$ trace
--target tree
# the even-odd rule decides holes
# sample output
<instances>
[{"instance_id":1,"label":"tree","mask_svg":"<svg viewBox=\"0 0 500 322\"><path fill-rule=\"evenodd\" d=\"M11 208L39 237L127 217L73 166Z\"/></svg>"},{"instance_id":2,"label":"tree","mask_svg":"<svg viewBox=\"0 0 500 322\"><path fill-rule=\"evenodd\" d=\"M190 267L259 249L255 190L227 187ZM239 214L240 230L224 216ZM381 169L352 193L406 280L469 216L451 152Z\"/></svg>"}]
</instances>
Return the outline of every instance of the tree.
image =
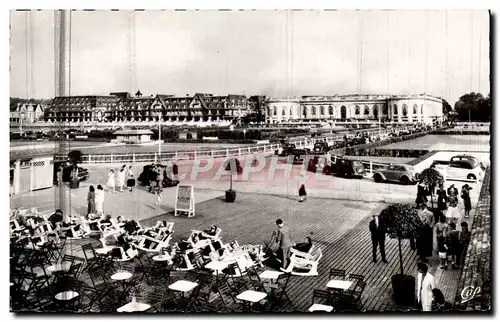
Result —
<instances>
[{"instance_id":1,"label":"tree","mask_svg":"<svg viewBox=\"0 0 500 322\"><path fill-rule=\"evenodd\" d=\"M456 102L454 108L458 115L458 121L473 121L486 122L491 121L491 110L490 93L486 98L480 93L473 93L466 94L460 97L459 101Z\"/></svg>"},{"instance_id":2,"label":"tree","mask_svg":"<svg viewBox=\"0 0 500 322\"><path fill-rule=\"evenodd\" d=\"M224 168L225 170L230 172L230 191L232 191L232 180L233 174L241 174L243 170L242 169L241 165L238 159L234 158L233 158L226 160L226 164Z\"/></svg>"},{"instance_id":3,"label":"tree","mask_svg":"<svg viewBox=\"0 0 500 322\"><path fill-rule=\"evenodd\" d=\"M393 239L398 239L399 256L401 275L404 275L403 260L401 245L401 239L411 239L415 238L418 230L423 224L420 218L417 210L413 205L407 204L393 204L386 207L380 214L380 218L385 225L387 235Z\"/></svg>"},{"instance_id":4,"label":"tree","mask_svg":"<svg viewBox=\"0 0 500 322\"><path fill-rule=\"evenodd\" d=\"M433 201L433 195L435 190L440 184L444 184L444 179L441 173L435 169L433 168L428 168L423 170L420 174L419 178L423 184L427 187L430 193L431 199L431 207L434 208Z\"/></svg>"},{"instance_id":5,"label":"tree","mask_svg":"<svg viewBox=\"0 0 500 322\"><path fill-rule=\"evenodd\" d=\"M442 99L442 110L443 114L447 115L448 114L453 110L452 106L444 99Z\"/></svg>"}]
</instances>

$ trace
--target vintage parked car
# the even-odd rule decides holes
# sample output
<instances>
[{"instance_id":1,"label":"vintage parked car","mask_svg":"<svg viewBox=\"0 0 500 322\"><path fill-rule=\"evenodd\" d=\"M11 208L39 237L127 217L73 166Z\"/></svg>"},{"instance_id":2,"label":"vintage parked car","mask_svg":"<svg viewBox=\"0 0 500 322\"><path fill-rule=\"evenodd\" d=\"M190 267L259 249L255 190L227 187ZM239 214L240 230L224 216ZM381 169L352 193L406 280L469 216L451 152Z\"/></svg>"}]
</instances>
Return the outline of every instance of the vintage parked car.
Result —
<instances>
[{"instance_id":1,"label":"vintage parked car","mask_svg":"<svg viewBox=\"0 0 500 322\"><path fill-rule=\"evenodd\" d=\"M289 155L293 155L293 164L302 164L306 158L307 155L311 155L311 153L310 149L292 149Z\"/></svg>"},{"instance_id":2,"label":"vintage parked car","mask_svg":"<svg viewBox=\"0 0 500 322\"><path fill-rule=\"evenodd\" d=\"M320 141L315 143L313 149L313 153L317 155L321 155L327 153L330 149L327 142L325 141Z\"/></svg>"},{"instance_id":3,"label":"vintage parked car","mask_svg":"<svg viewBox=\"0 0 500 322\"><path fill-rule=\"evenodd\" d=\"M62 181L65 182L70 182L71 180L72 164L66 161L54 161L54 183L57 184L58 182L57 174L59 167L63 166L62 167L63 174L62 177ZM83 181L87 180L90 176L90 171L87 169L80 167L78 167L78 177L79 181Z\"/></svg>"},{"instance_id":4,"label":"vintage parked car","mask_svg":"<svg viewBox=\"0 0 500 322\"><path fill-rule=\"evenodd\" d=\"M296 145L292 143L282 143L282 147L275 150L275 155L282 156L287 156L292 154L292 150L295 149L296 149Z\"/></svg>"},{"instance_id":5,"label":"vintage parked car","mask_svg":"<svg viewBox=\"0 0 500 322\"><path fill-rule=\"evenodd\" d=\"M484 174L484 166L475 157L463 155L461 156L455 156L451 158L449 162L441 161L435 161L431 166L437 170L448 180L479 180L483 178Z\"/></svg>"},{"instance_id":6,"label":"vintage parked car","mask_svg":"<svg viewBox=\"0 0 500 322\"><path fill-rule=\"evenodd\" d=\"M337 176L353 178L355 177L360 178L364 176L366 172L364 165L359 161L346 159L336 158L336 162L332 157L330 165L322 166L323 168L322 173L329 175L336 174ZM320 156L316 156L309 161L308 171L315 172L317 171L318 164L320 160Z\"/></svg>"},{"instance_id":7,"label":"vintage parked car","mask_svg":"<svg viewBox=\"0 0 500 322\"><path fill-rule=\"evenodd\" d=\"M143 170L139 176L138 180L140 185L145 186L149 186L151 181L155 181L159 174L153 170L153 166L156 166L162 170L164 175L164 179L162 182L162 188L177 186L180 182L169 177L169 172L177 176L177 166L174 164L172 171L167 171L167 167L163 165L159 164L154 165L144 165Z\"/></svg>"},{"instance_id":8,"label":"vintage parked car","mask_svg":"<svg viewBox=\"0 0 500 322\"><path fill-rule=\"evenodd\" d=\"M386 168L380 169L374 172L373 176L374 182L379 182L388 181L399 182L403 184L416 184L418 181L418 175L415 170L413 166L405 164L391 164Z\"/></svg>"}]
</instances>

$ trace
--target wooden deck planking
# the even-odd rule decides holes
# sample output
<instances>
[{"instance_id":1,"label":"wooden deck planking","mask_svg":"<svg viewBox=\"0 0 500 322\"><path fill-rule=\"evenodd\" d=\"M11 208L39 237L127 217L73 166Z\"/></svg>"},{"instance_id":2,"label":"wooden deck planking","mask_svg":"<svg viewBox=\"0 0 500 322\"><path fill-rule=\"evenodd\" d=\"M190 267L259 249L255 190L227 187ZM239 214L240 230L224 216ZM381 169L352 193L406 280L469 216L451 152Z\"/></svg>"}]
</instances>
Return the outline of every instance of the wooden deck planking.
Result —
<instances>
[{"instance_id":1,"label":"wooden deck planking","mask_svg":"<svg viewBox=\"0 0 500 322\"><path fill-rule=\"evenodd\" d=\"M328 279L329 269L333 267L346 270L346 274L353 273L365 275L367 285L362 299L365 310L393 309L390 277L399 272L399 262L397 241L386 238L386 251L389 264L380 263L380 253L378 253L379 264L372 263L371 242L368 226L372 214L381 211L384 205L345 201L310 198L302 203L283 197L262 196L238 194L236 203L230 204L218 198L197 204L196 218L177 217L167 214L141 221L144 227L154 225L157 220L174 221L174 241L187 237L192 229L206 229L214 223L222 229L221 237L225 243L235 239L241 244L263 244L269 241L272 231L276 229L275 222L276 218L282 218L290 228L294 242L300 242L313 231L312 237L317 246L322 248L323 254L318 270L320 276L312 277L291 276L288 291L296 310L305 311L311 304L312 290L316 288L324 289ZM405 272L413 275L416 262L414 252L409 249L409 241L403 241ZM90 241L86 240L68 241L68 245L74 255L83 257L81 245ZM99 246L99 241L92 241Z\"/></svg>"}]
</instances>

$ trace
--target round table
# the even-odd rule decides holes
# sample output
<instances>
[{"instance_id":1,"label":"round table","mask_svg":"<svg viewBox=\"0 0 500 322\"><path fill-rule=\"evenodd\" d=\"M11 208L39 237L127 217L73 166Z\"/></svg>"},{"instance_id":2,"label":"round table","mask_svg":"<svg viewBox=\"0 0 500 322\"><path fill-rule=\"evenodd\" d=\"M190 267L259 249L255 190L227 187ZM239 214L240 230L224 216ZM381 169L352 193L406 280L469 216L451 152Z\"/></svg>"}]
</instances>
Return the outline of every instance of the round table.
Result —
<instances>
[{"instance_id":1,"label":"round table","mask_svg":"<svg viewBox=\"0 0 500 322\"><path fill-rule=\"evenodd\" d=\"M70 267L71 267L71 263L65 262L61 263L60 263L53 265L47 267L47 271L50 273L58 272L63 271L69 271Z\"/></svg>"},{"instance_id":2,"label":"round table","mask_svg":"<svg viewBox=\"0 0 500 322\"><path fill-rule=\"evenodd\" d=\"M79 296L79 293L78 293L74 291L63 291L65 292L61 292L55 295L55 299L59 300L60 301L69 301L74 299Z\"/></svg>"},{"instance_id":3,"label":"round table","mask_svg":"<svg viewBox=\"0 0 500 322\"><path fill-rule=\"evenodd\" d=\"M112 275L111 278L111 279L119 281L121 281L129 279L133 276L133 274L129 272L123 271L124 272L119 272Z\"/></svg>"},{"instance_id":4,"label":"round table","mask_svg":"<svg viewBox=\"0 0 500 322\"><path fill-rule=\"evenodd\" d=\"M172 259L170 255L157 255L151 258L154 259L152 260L159 262L170 261Z\"/></svg>"}]
</instances>

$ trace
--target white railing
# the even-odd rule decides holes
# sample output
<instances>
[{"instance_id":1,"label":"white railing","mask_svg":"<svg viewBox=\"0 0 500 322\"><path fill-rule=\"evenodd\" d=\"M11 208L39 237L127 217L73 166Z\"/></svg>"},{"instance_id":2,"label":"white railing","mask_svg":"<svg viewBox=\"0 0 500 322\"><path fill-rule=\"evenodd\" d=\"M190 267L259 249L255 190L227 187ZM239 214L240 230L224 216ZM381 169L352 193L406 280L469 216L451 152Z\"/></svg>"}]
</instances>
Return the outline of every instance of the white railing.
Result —
<instances>
[{"instance_id":1,"label":"white railing","mask_svg":"<svg viewBox=\"0 0 500 322\"><path fill-rule=\"evenodd\" d=\"M158 152L142 153L106 154L86 154L82 156L82 163L90 164L99 163L131 163L142 162L146 163L159 162L169 160L192 160L203 157L224 158L235 156L239 156L250 155L258 153L272 153L282 145L278 143L265 145L257 145L227 149L211 150L184 151L166 152L159 154ZM325 137L321 136L313 138L301 137L290 138L289 142L294 143L297 148L303 148L312 147L317 140L321 141L325 140L329 143L343 140L343 135L337 135ZM392 131L387 129L382 129L379 131L364 132L369 135L387 134ZM66 160L65 156L58 155L54 158L57 160Z\"/></svg>"}]
</instances>

